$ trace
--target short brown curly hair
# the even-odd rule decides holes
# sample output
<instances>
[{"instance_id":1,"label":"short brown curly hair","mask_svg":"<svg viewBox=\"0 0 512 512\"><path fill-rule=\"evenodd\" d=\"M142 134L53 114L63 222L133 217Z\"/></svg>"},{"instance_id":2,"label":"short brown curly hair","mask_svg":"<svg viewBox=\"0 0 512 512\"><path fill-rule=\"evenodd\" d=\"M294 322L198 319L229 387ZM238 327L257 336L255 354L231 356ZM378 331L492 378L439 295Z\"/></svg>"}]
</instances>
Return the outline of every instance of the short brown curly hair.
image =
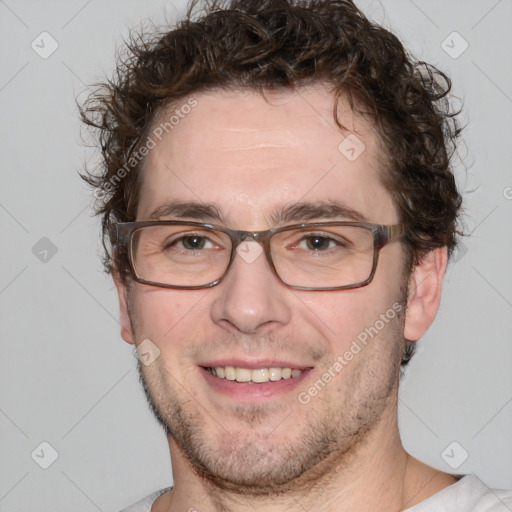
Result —
<instances>
[{"instance_id":1,"label":"short brown curly hair","mask_svg":"<svg viewBox=\"0 0 512 512\"><path fill-rule=\"evenodd\" d=\"M400 219L408 231L403 242L410 267L432 248L447 246L450 253L456 245L457 223L461 202L450 163L460 127L448 100L451 82L445 74L429 64L417 61L405 51L399 40L387 30L373 23L349 0L213 0L201 3L193 1L183 19L173 29L146 35L131 35L125 56L119 58L114 78L99 86L81 108L82 121L98 130L103 163L99 169L87 170L82 176L96 191L96 213L102 216L106 271L118 270L125 281L126 256L117 251L115 223L135 220L139 192L141 161L139 152L152 123L163 108L185 100L195 93L216 88L254 89L260 91L283 88L291 89L317 82L328 82L335 98L334 119L339 127L336 107L342 94L349 99L351 105L374 121L384 152L385 167L381 179L394 200Z\"/></svg>"}]
</instances>

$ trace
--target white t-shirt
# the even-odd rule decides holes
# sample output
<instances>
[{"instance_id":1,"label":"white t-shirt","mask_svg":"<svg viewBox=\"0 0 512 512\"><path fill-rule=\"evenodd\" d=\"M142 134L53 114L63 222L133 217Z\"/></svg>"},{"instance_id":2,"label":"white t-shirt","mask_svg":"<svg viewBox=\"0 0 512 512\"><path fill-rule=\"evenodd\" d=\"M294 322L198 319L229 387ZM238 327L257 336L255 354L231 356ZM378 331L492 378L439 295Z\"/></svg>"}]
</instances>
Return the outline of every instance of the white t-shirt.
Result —
<instances>
[{"instance_id":1,"label":"white t-shirt","mask_svg":"<svg viewBox=\"0 0 512 512\"><path fill-rule=\"evenodd\" d=\"M496 490L490 489L479 479L473 475L467 475L454 484L444 489L418 504L402 512L512 512L512 490ZM153 493L135 504L122 510L121 512L151 512L151 506L161 494L172 489L168 488Z\"/></svg>"}]
</instances>

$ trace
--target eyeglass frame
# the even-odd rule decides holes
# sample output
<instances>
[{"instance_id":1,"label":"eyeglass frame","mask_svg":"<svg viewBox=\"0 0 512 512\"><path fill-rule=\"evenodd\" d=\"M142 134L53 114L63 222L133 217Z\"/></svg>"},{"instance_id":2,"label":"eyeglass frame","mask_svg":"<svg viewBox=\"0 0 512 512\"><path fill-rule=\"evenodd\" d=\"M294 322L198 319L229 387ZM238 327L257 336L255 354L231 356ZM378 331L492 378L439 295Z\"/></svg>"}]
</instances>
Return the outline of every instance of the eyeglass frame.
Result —
<instances>
[{"instance_id":1,"label":"eyeglass frame","mask_svg":"<svg viewBox=\"0 0 512 512\"><path fill-rule=\"evenodd\" d=\"M154 286L173 289L192 290L210 288L219 284L226 276L232 265L238 246L248 239L252 239L263 247L266 259L274 275L285 285L293 289L309 291L335 291L365 287L373 280L376 270L380 251L386 244L399 239L405 234L405 227L401 224L386 225L352 221L332 221L312 223L303 223L279 227L261 231L254 231L232 230L228 228L208 223L200 223L191 221L169 220L150 220L147 221L119 222L115 224L117 236L117 247L124 248L128 258L129 270L133 278L139 283ZM270 240L276 234L284 231L303 228L327 227L328 226L344 226L361 227L367 229L371 232L373 240L373 257L371 273L367 279L358 283L336 287L302 287L289 284L282 280L275 268L270 249ZM160 225L183 225L220 231L228 235L232 245L230 259L223 274L216 280L204 285L192 286L181 286L164 284L146 280L138 276L133 263L133 235L138 229Z\"/></svg>"}]
</instances>

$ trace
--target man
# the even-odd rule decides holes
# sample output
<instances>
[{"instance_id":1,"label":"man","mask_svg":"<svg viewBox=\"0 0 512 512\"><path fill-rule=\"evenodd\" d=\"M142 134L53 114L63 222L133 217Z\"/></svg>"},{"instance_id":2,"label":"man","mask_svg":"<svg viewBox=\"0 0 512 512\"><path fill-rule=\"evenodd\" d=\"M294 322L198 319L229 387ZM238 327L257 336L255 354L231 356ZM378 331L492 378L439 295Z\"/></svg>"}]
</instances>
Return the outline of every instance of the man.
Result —
<instances>
[{"instance_id":1,"label":"man","mask_svg":"<svg viewBox=\"0 0 512 512\"><path fill-rule=\"evenodd\" d=\"M476 477L448 475L411 457L401 445L397 422L397 398L400 370L412 356L414 343L425 333L437 314L448 257L456 245L457 222L461 201L450 167L450 157L460 130L446 98L451 84L445 75L427 64L414 62L391 33L369 22L350 1L233 1L198 11L193 7L176 29L132 45L115 78L93 96L82 112L85 121L99 130L104 163L100 173L84 176L95 188L103 221L107 268L112 274L119 294L122 338L137 347L141 377L151 408L168 435L175 485L149 496L126 511L314 510L331 511L502 511L512 508L512 493L487 489Z\"/></svg>"}]
</instances>

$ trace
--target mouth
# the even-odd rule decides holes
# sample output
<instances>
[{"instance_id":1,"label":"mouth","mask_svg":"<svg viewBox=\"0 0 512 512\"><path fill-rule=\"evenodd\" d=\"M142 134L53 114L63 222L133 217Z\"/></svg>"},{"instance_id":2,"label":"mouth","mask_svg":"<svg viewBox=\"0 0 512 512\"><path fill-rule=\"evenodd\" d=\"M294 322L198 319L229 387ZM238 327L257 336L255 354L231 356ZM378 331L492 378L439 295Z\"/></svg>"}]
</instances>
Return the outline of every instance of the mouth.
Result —
<instances>
[{"instance_id":1,"label":"mouth","mask_svg":"<svg viewBox=\"0 0 512 512\"><path fill-rule=\"evenodd\" d=\"M209 388L213 391L240 403L255 403L283 397L298 388L314 367L301 366L296 363L287 362L269 361L250 362L246 361L225 361L202 363L199 368Z\"/></svg>"},{"instance_id":2,"label":"mouth","mask_svg":"<svg viewBox=\"0 0 512 512\"><path fill-rule=\"evenodd\" d=\"M215 377L239 383L245 383L260 384L296 378L299 378L305 370L288 367L265 367L253 369L235 366L218 366L214 367L204 367L205 370Z\"/></svg>"}]
</instances>

